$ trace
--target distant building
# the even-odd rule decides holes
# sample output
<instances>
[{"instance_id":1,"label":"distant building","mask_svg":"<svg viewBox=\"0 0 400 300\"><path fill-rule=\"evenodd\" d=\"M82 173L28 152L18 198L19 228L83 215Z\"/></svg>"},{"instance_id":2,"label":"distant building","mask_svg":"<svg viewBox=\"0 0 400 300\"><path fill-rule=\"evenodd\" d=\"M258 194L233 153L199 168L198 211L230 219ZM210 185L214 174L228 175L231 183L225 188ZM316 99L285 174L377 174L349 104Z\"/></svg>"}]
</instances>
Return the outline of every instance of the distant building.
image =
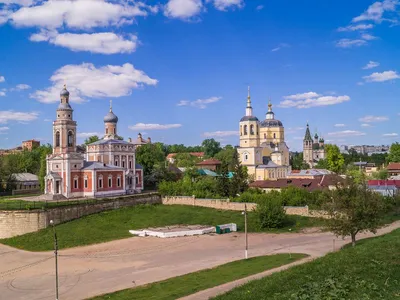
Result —
<instances>
[{"instance_id":1,"label":"distant building","mask_svg":"<svg viewBox=\"0 0 400 300\"><path fill-rule=\"evenodd\" d=\"M253 176L255 180L275 180L279 178L285 178L287 174L291 169L289 162L289 149L285 141L285 134L282 122L275 118L271 102L268 103L268 109L264 121L259 121L257 117L253 115L253 109L251 105L250 90L247 99L246 114L241 119L239 125L240 146L237 149L241 165L246 166L248 171L248 176Z\"/></svg>"},{"instance_id":2,"label":"distant building","mask_svg":"<svg viewBox=\"0 0 400 300\"><path fill-rule=\"evenodd\" d=\"M289 174L288 172L287 178L291 178L291 179L295 178L300 179L313 179L317 177L322 177L320 176L334 174L334 172L324 169L308 169L306 170L292 170Z\"/></svg>"},{"instance_id":3,"label":"distant building","mask_svg":"<svg viewBox=\"0 0 400 300\"><path fill-rule=\"evenodd\" d=\"M373 191L379 193L384 196L393 196L398 194L400 190L400 180L369 180L368 183L368 188Z\"/></svg>"},{"instance_id":4,"label":"distant building","mask_svg":"<svg viewBox=\"0 0 400 300\"><path fill-rule=\"evenodd\" d=\"M23 141L22 144L22 149L25 150L32 151L32 149L40 146L40 141L37 141L32 139L32 140Z\"/></svg>"},{"instance_id":5,"label":"distant building","mask_svg":"<svg viewBox=\"0 0 400 300\"><path fill-rule=\"evenodd\" d=\"M184 153L169 153L166 158L168 162L172 164L175 163L175 156L178 154L186 154ZM204 155L204 152L189 152L190 155L196 157L200 159L203 159Z\"/></svg>"},{"instance_id":6,"label":"distant building","mask_svg":"<svg viewBox=\"0 0 400 300\"><path fill-rule=\"evenodd\" d=\"M389 152L390 148L390 146L388 145L377 145L379 146L371 145L353 145L348 147L350 151L350 149L352 149L358 153L361 154L365 155L380 154L385 154Z\"/></svg>"},{"instance_id":7,"label":"distant building","mask_svg":"<svg viewBox=\"0 0 400 300\"><path fill-rule=\"evenodd\" d=\"M15 181L15 189L12 194L32 193L41 191L40 190L40 188L39 179L37 175L29 173L14 173L13 177Z\"/></svg>"},{"instance_id":8,"label":"distant building","mask_svg":"<svg viewBox=\"0 0 400 300\"><path fill-rule=\"evenodd\" d=\"M307 124L305 135L303 142L303 158L304 162L310 165L310 167L314 167L318 162L319 160L324 159L325 159L326 155L325 150L324 139L319 137L317 133L315 133L314 138L314 140L311 136L311 134L309 128L309 124Z\"/></svg>"},{"instance_id":9,"label":"distant building","mask_svg":"<svg viewBox=\"0 0 400 300\"><path fill-rule=\"evenodd\" d=\"M205 160L196 164L196 167L199 169L204 169L212 171L219 171L221 164L222 164L221 161L220 161L216 159L208 159L206 160Z\"/></svg>"},{"instance_id":10,"label":"distant building","mask_svg":"<svg viewBox=\"0 0 400 300\"><path fill-rule=\"evenodd\" d=\"M389 163L387 167L388 175L391 176L396 176L400 175L400 163Z\"/></svg>"},{"instance_id":11,"label":"distant building","mask_svg":"<svg viewBox=\"0 0 400 300\"><path fill-rule=\"evenodd\" d=\"M372 176L372 174L378 171L378 167L376 167L375 163L361 162L354 162L353 165L360 168L367 176Z\"/></svg>"}]
</instances>

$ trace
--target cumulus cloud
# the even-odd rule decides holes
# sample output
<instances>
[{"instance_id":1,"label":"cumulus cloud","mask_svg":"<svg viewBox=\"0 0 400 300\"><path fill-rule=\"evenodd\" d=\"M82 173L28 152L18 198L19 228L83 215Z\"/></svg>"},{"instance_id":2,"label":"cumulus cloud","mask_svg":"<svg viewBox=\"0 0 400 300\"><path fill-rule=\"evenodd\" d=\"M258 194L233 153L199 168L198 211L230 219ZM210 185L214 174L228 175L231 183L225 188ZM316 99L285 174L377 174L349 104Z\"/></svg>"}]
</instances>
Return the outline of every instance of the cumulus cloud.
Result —
<instances>
[{"instance_id":1,"label":"cumulus cloud","mask_svg":"<svg viewBox=\"0 0 400 300\"><path fill-rule=\"evenodd\" d=\"M334 127L344 127L347 125L343 124L339 123L340 124L335 124Z\"/></svg>"},{"instance_id":2,"label":"cumulus cloud","mask_svg":"<svg viewBox=\"0 0 400 300\"><path fill-rule=\"evenodd\" d=\"M396 133L386 133L382 135L385 137L396 137L399 135Z\"/></svg>"},{"instance_id":3,"label":"cumulus cloud","mask_svg":"<svg viewBox=\"0 0 400 300\"><path fill-rule=\"evenodd\" d=\"M328 136L337 137L341 137L358 136L362 136L367 135L363 132L352 130L345 130L343 131L332 132L328 133Z\"/></svg>"},{"instance_id":4,"label":"cumulus cloud","mask_svg":"<svg viewBox=\"0 0 400 300\"><path fill-rule=\"evenodd\" d=\"M137 123L137 124L129 126L129 129L134 130L164 130L182 127L182 124L153 124Z\"/></svg>"},{"instance_id":5,"label":"cumulus cloud","mask_svg":"<svg viewBox=\"0 0 400 300\"><path fill-rule=\"evenodd\" d=\"M198 99L194 101L185 100L181 100L177 105L178 106L190 106L202 109L204 109L206 108L208 104L217 102L221 100L223 98L221 97L209 97L211 98L203 99Z\"/></svg>"},{"instance_id":6,"label":"cumulus cloud","mask_svg":"<svg viewBox=\"0 0 400 300\"><path fill-rule=\"evenodd\" d=\"M371 125L367 123L363 123L362 125L361 123L361 127L371 127Z\"/></svg>"},{"instance_id":7,"label":"cumulus cloud","mask_svg":"<svg viewBox=\"0 0 400 300\"><path fill-rule=\"evenodd\" d=\"M0 97L6 96L6 93L4 91L0 91Z\"/></svg>"},{"instance_id":8,"label":"cumulus cloud","mask_svg":"<svg viewBox=\"0 0 400 300\"><path fill-rule=\"evenodd\" d=\"M30 6L37 0L33 1L35 0L0 0L0 4L10 5L13 4L20 6Z\"/></svg>"},{"instance_id":9,"label":"cumulus cloud","mask_svg":"<svg viewBox=\"0 0 400 300\"><path fill-rule=\"evenodd\" d=\"M175 18L184 20L188 20L198 15L203 9L203 5L202 0L169 0L165 6L164 7L164 15L170 18Z\"/></svg>"},{"instance_id":10,"label":"cumulus cloud","mask_svg":"<svg viewBox=\"0 0 400 300\"><path fill-rule=\"evenodd\" d=\"M359 16L355 17L352 21L354 22L369 21L373 21L377 23L379 23L383 21L384 20L383 16L385 12L393 12L396 10L396 6L400 4L398 0L385 0L383 1L378 1L369 6L367 10Z\"/></svg>"},{"instance_id":11,"label":"cumulus cloud","mask_svg":"<svg viewBox=\"0 0 400 300\"><path fill-rule=\"evenodd\" d=\"M343 38L345 39L340 39L340 40L336 42L336 46L342 48L346 48L357 47L362 46L367 44L367 42L365 40L361 39L353 39Z\"/></svg>"},{"instance_id":12,"label":"cumulus cloud","mask_svg":"<svg viewBox=\"0 0 400 300\"><path fill-rule=\"evenodd\" d=\"M378 39L377 37L370 34L365 33L361 35L361 38L367 41Z\"/></svg>"},{"instance_id":13,"label":"cumulus cloud","mask_svg":"<svg viewBox=\"0 0 400 300\"><path fill-rule=\"evenodd\" d=\"M324 96L314 92L306 92L308 93L297 94L284 97L284 100L280 102L279 106L285 108L289 108L293 107L300 108L307 108L320 106L324 106L333 105L345 102L350 101L350 97L346 95L340 96Z\"/></svg>"},{"instance_id":14,"label":"cumulus cloud","mask_svg":"<svg viewBox=\"0 0 400 300\"><path fill-rule=\"evenodd\" d=\"M31 35L30 40L36 42L41 42L46 41L57 46L64 47L76 52L81 51L87 51L93 53L109 54L124 53L130 53L135 51L137 46L138 40L136 35L130 35L126 38L120 35L110 32L91 33L91 34L86 33L82 34L66 33L60 33L53 31L42 30L42 32Z\"/></svg>"},{"instance_id":15,"label":"cumulus cloud","mask_svg":"<svg viewBox=\"0 0 400 300\"><path fill-rule=\"evenodd\" d=\"M384 116L377 116L367 115L367 116L360 118L359 119L360 122L364 123L368 123L381 122L388 121L389 119L388 117Z\"/></svg>"},{"instance_id":16,"label":"cumulus cloud","mask_svg":"<svg viewBox=\"0 0 400 300\"><path fill-rule=\"evenodd\" d=\"M6 134L8 132L9 128L10 127L0 127L0 134Z\"/></svg>"},{"instance_id":17,"label":"cumulus cloud","mask_svg":"<svg viewBox=\"0 0 400 300\"><path fill-rule=\"evenodd\" d=\"M36 120L38 117L38 113L36 112L19 112L11 110L7 110L9 111L0 111L0 124L5 124L9 122L9 121L28 122Z\"/></svg>"},{"instance_id":18,"label":"cumulus cloud","mask_svg":"<svg viewBox=\"0 0 400 300\"><path fill-rule=\"evenodd\" d=\"M213 2L215 8L222 11L226 11L228 8L239 7L237 8L242 8L244 5L244 0L207 0L207 2Z\"/></svg>"},{"instance_id":19,"label":"cumulus cloud","mask_svg":"<svg viewBox=\"0 0 400 300\"><path fill-rule=\"evenodd\" d=\"M361 69L371 69L379 66L380 64L379 62L371 61L370 61Z\"/></svg>"},{"instance_id":20,"label":"cumulus cloud","mask_svg":"<svg viewBox=\"0 0 400 300\"><path fill-rule=\"evenodd\" d=\"M11 22L17 26L31 27L52 28L52 29L64 27L79 29L88 29L97 27L116 26L126 23L132 23L136 16L147 16L149 11L153 12L154 8L146 5L140 2L131 5L126 2L119 3L113 2L108 2L104 0L58 0L56 1L50 1L38 2L38 5L27 7L23 7L10 15Z\"/></svg>"},{"instance_id":21,"label":"cumulus cloud","mask_svg":"<svg viewBox=\"0 0 400 300\"><path fill-rule=\"evenodd\" d=\"M81 133L77 133L77 137L80 138L87 138L93 136L103 136L103 134L98 132L79 132Z\"/></svg>"},{"instance_id":22,"label":"cumulus cloud","mask_svg":"<svg viewBox=\"0 0 400 300\"><path fill-rule=\"evenodd\" d=\"M360 24L356 25L351 25L344 27L337 28L339 32L352 31L360 31L370 29L371 29L375 26L372 24Z\"/></svg>"},{"instance_id":23,"label":"cumulus cloud","mask_svg":"<svg viewBox=\"0 0 400 300\"><path fill-rule=\"evenodd\" d=\"M0 76L0 83L5 81L5 77L4 76Z\"/></svg>"},{"instance_id":24,"label":"cumulus cloud","mask_svg":"<svg viewBox=\"0 0 400 300\"><path fill-rule=\"evenodd\" d=\"M214 132L204 132L203 135L205 137L210 137L208 138L215 137L223 137L234 136L238 136L239 134L239 132L237 131L216 131Z\"/></svg>"},{"instance_id":25,"label":"cumulus cloud","mask_svg":"<svg viewBox=\"0 0 400 300\"><path fill-rule=\"evenodd\" d=\"M375 72L370 75L362 77L367 82L383 82L385 81L399 79L400 77L400 75L396 72L398 71L389 70L391 71L386 71L379 73L380 72Z\"/></svg>"},{"instance_id":26,"label":"cumulus cloud","mask_svg":"<svg viewBox=\"0 0 400 300\"><path fill-rule=\"evenodd\" d=\"M59 93L66 82L70 92L71 102L83 102L85 99L90 98L120 97L130 95L133 89L139 88L145 85L157 85L157 80L151 78L142 71L137 69L131 64L127 63L123 65L108 65L97 68L92 63L83 63L80 65L66 65L55 71L50 79L54 85L43 90L38 90L29 96L41 102L46 103L54 103L59 101Z\"/></svg>"}]
</instances>

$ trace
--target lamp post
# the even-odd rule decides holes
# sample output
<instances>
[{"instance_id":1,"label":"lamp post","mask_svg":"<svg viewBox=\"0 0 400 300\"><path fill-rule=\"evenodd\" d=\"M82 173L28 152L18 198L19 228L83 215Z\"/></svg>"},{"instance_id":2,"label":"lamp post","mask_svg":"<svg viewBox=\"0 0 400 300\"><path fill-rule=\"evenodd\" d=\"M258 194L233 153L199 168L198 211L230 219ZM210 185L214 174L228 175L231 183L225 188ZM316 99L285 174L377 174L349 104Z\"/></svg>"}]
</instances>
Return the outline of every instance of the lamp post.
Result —
<instances>
[{"instance_id":1,"label":"lamp post","mask_svg":"<svg viewBox=\"0 0 400 300\"><path fill-rule=\"evenodd\" d=\"M241 213L244 215L245 227L245 259L249 258L248 257L248 242L247 225L247 205L245 201L244 206L244 211ZM235 194L239 197L240 197L240 194Z\"/></svg>"},{"instance_id":2,"label":"lamp post","mask_svg":"<svg viewBox=\"0 0 400 300\"><path fill-rule=\"evenodd\" d=\"M56 300L58 300L59 299L58 294L58 243L57 236L54 223L53 220L50 220L50 224L53 228L54 238L54 246L55 262L55 266L56 284Z\"/></svg>"}]
</instances>

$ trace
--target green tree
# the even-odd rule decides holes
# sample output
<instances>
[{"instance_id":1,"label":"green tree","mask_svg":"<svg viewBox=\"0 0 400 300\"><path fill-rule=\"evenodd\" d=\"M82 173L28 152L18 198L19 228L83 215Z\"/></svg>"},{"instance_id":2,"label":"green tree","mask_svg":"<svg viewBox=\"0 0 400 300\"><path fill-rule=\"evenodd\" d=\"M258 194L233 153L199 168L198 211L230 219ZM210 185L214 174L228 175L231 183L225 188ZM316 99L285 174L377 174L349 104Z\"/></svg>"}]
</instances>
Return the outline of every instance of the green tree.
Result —
<instances>
[{"instance_id":1,"label":"green tree","mask_svg":"<svg viewBox=\"0 0 400 300\"><path fill-rule=\"evenodd\" d=\"M48 144L44 146L41 146L40 155L40 168L38 174L40 186L41 190L44 191L45 186L44 177L46 176L47 168L46 159L47 155L51 154L52 152L52 146L49 144Z\"/></svg>"},{"instance_id":2,"label":"green tree","mask_svg":"<svg viewBox=\"0 0 400 300\"><path fill-rule=\"evenodd\" d=\"M320 169L329 169L329 167L327 159L320 159L315 166L315 168Z\"/></svg>"},{"instance_id":3,"label":"green tree","mask_svg":"<svg viewBox=\"0 0 400 300\"><path fill-rule=\"evenodd\" d=\"M258 203L255 212L258 217L261 228L280 228L284 226L286 218L286 214L281 202L279 199L274 198L267 201L263 201Z\"/></svg>"},{"instance_id":4,"label":"green tree","mask_svg":"<svg viewBox=\"0 0 400 300\"><path fill-rule=\"evenodd\" d=\"M221 148L220 143L211 138L212 139L207 139L202 142L202 147L204 148L205 156L208 157L214 157L217 153L221 151Z\"/></svg>"},{"instance_id":5,"label":"green tree","mask_svg":"<svg viewBox=\"0 0 400 300\"><path fill-rule=\"evenodd\" d=\"M231 183L229 178L228 177L228 165L226 162L222 162L219 174L219 177L217 177L217 194L222 195L220 196L228 197L230 193L230 187Z\"/></svg>"},{"instance_id":6,"label":"green tree","mask_svg":"<svg viewBox=\"0 0 400 300\"><path fill-rule=\"evenodd\" d=\"M382 216L385 211L385 204L382 196L368 189L366 183L359 184L352 180L348 180L345 184L337 186L335 190L325 192L326 200L324 208L329 217L327 221L327 228L339 237L351 236L352 244L354 247L356 243L356 235L360 232L369 231L375 233L380 226Z\"/></svg>"},{"instance_id":7,"label":"green tree","mask_svg":"<svg viewBox=\"0 0 400 300\"><path fill-rule=\"evenodd\" d=\"M233 154L233 158L232 159L234 163L233 172L233 177L231 180L230 196L234 197L238 194L242 193L248 189L248 183L249 179L247 171L247 168L241 165L239 161L239 156L237 151L236 150Z\"/></svg>"},{"instance_id":8,"label":"green tree","mask_svg":"<svg viewBox=\"0 0 400 300\"><path fill-rule=\"evenodd\" d=\"M372 176L373 179L384 180L388 178L389 177L387 169L382 169L378 171L373 173Z\"/></svg>"},{"instance_id":9,"label":"green tree","mask_svg":"<svg viewBox=\"0 0 400 300\"><path fill-rule=\"evenodd\" d=\"M99 140L99 137L96 135L92 135L94 136L91 136L85 139L84 144L87 145L95 142Z\"/></svg>"},{"instance_id":10,"label":"green tree","mask_svg":"<svg viewBox=\"0 0 400 300\"><path fill-rule=\"evenodd\" d=\"M234 156L234 152L237 152L237 149L230 145L227 145L220 151L214 157L227 165L229 171L233 171L235 165Z\"/></svg>"},{"instance_id":11,"label":"green tree","mask_svg":"<svg viewBox=\"0 0 400 300\"><path fill-rule=\"evenodd\" d=\"M343 156L340 152L340 150L338 146L330 144L326 144L328 145L325 145L326 156L326 160L328 167L328 169L336 173L338 173L341 171L344 164L344 160Z\"/></svg>"},{"instance_id":12,"label":"green tree","mask_svg":"<svg viewBox=\"0 0 400 300\"><path fill-rule=\"evenodd\" d=\"M400 162L400 144L397 142L391 145L389 153L386 160L387 160L387 163L394 162Z\"/></svg>"},{"instance_id":13,"label":"green tree","mask_svg":"<svg viewBox=\"0 0 400 300\"><path fill-rule=\"evenodd\" d=\"M290 164L292 167L292 169L297 170L308 169L311 167L306 163L304 162L303 157L303 153L301 152L293 152L290 158Z\"/></svg>"},{"instance_id":14,"label":"green tree","mask_svg":"<svg viewBox=\"0 0 400 300\"><path fill-rule=\"evenodd\" d=\"M137 148L136 153L136 162L143 166L144 175L150 175L153 171L155 165L165 163L165 155L163 151L162 152L162 147L156 143L152 144L144 144Z\"/></svg>"},{"instance_id":15,"label":"green tree","mask_svg":"<svg viewBox=\"0 0 400 300\"><path fill-rule=\"evenodd\" d=\"M188 153L176 153L178 154L174 157L176 166L181 167L187 168L188 167L192 167L201 160L195 156L191 155Z\"/></svg>"}]
</instances>

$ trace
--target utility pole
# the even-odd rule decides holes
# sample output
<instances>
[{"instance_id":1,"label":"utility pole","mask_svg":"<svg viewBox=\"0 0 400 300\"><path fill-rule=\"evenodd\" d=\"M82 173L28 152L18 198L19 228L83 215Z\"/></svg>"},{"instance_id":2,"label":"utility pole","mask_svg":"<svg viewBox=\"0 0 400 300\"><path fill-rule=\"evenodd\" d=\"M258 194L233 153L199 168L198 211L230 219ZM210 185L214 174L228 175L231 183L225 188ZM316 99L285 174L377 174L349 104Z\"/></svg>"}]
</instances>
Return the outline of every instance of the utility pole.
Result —
<instances>
[{"instance_id":1,"label":"utility pole","mask_svg":"<svg viewBox=\"0 0 400 300\"><path fill-rule=\"evenodd\" d=\"M54 246L55 262L55 266L56 284L56 300L59 300L58 294L58 243L57 236L54 223L53 220L50 220L50 224L53 228L54 238Z\"/></svg>"},{"instance_id":2,"label":"utility pole","mask_svg":"<svg viewBox=\"0 0 400 300\"><path fill-rule=\"evenodd\" d=\"M245 202L244 219L245 217L245 259L249 258L248 257L248 243L247 226L247 206Z\"/></svg>"}]
</instances>

